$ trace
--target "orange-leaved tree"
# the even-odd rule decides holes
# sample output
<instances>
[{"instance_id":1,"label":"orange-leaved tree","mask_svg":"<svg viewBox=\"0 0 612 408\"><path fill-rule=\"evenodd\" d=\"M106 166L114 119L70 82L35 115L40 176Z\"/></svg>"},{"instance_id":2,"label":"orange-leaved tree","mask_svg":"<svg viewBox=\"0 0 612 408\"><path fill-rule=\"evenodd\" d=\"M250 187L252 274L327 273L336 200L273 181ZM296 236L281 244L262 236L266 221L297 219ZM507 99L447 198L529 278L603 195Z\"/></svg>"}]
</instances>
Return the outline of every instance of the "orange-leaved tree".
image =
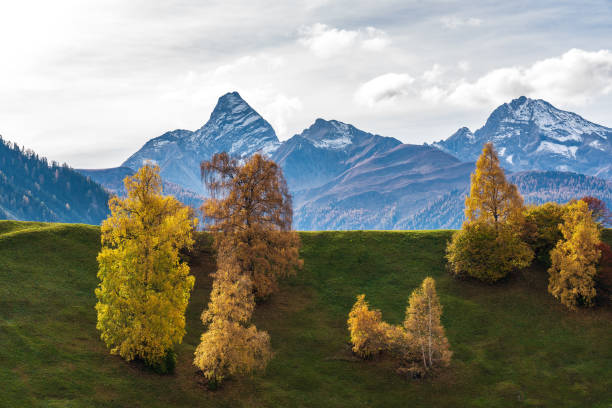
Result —
<instances>
[{"instance_id":1,"label":"orange-leaved tree","mask_svg":"<svg viewBox=\"0 0 612 408\"><path fill-rule=\"evenodd\" d=\"M585 196L580 200L586 202L589 208L592 212L592 216L595 222L602 227L611 226L612 224L612 213L608 209L604 201L596 197L590 196Z\"/></svg>"},{"instance_id":2,"label":"orange-leaved tree","mask_svg":"<svg viewBox=\"0 0 612 408\"><path fill-rule=\"evenodd\" d=\"M190 208L183 205L173 197L162 195L162 185L158 167L144 166L134 176L125 178L126 198L112 197L109 203L111 214L102 224L101 231L102 248L98 256L100 282L96 292L97 327L103 339L113 354L118 354L127 360L139 358L162 372L171 371L174 363L173 347L182 341L185 331L185 312L194 282L188 265L180 261L179 250L193 245L192 232L197 223Z\"/></svg>"},{"instance_id":3,"label":"orange-leaved tree","mask_svg":"<svg viewBox=\"0 0 612 408\"><path fill-rule=\"evenodd\" d=\"M208 161L202 162L201 169L203 180L211 194L202 207L207 227L215 236L215 244L218 251L225 246L233 248L241 271L250 277L255 291L258 298L265 298L276 290L278 278L293 274L303 264L299 257L300 239L296 232L292 231L292 201L281 169L277 164L261 155L256 154L243 163L225 153L216 154Z\"/></svg>"},{"instance_id":4,"label":"orange-leaved tree","mask_svg":"<svg viewBox=\"0 0 612 408\"><path fill-rule=\"evenodd\" d=\"M560 226L563 237L551 252L551 266L549 270L549 283L548 288L549 292L568 308L573 309L580 305L590 306L596 295L595 282L597 271L596 266L601 254L598 245L600 241L600 232L598 226L592 217L592 213L585 201L580 200L568 204L566 213L563 218L564 222Z\"/></svg>"},{"instance_id":5,"label":"orange-leaved tree","mask_svg":"<svg viewBox=\"0 0 612 408\"><path fill-rule=\"evenodd\" d=\"M533 258L533 252L522 239L521 228L523 224L523 200L515 186L507 181L503 170L500 166L499 159L491 143L486 143L476 165L476 171L472 174L470 193L465 202L465 211L466 219L461 230L457 231L447 247L447 257L453 274L457 276L470 276L489 282L494 282L504 277L513 270L527 267Z\"/></svg>"}]
</instances>

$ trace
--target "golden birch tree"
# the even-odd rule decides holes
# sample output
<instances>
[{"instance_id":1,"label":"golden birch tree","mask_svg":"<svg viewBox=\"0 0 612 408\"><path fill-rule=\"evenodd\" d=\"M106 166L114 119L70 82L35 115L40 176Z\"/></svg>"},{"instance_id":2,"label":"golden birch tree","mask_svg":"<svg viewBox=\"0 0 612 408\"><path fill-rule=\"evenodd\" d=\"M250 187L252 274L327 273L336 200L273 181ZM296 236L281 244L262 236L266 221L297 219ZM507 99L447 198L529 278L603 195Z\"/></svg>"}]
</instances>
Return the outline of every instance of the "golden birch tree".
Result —
<instances>
[{"instance_id":1,"label":"golden birch tree","mask_svg":"<svg viewBox=\"0 0 612 408\"><path fill-rule=\"evenodd\" d=\"M522 239L523 213L524 208L523 201L515 185L508 182L499 163L499 159L491 143L486 143L476 165L476 169L471 178L470 194L465 201L465 213L466 219L461 230L456 232L447 247L447 257L452 273L457 276L469 276L489 282L494 282L504 277L513 270L520 269L528 266L533 258L533 252Z\"/></svg>"},{"instance_id":2,"label":"golden birch tree","mask_svg":"<svg viewBox=\"0 0 612 408\"><path fill-rule=\"evenodd\" d=\"M597 223L593 220L591 211L586 201L576 201L569 204L563 218L563 223L559 227L563 237L557 244L550 254L551 260L551 266L549 270L549 282L548 291L563 304L572 310L581 305L590 306L596 294L595 279L597 272L596 266L601 254L598 245L600 241L600 233Z\"/></svg>"},{"instance_id":3,"label":"golden birch tree","mask_svg":"<svg viewBox=\"0 0 612 408\"><path fill-rule=\"evenodd\" d=\"M404 323L404 327L407 332L411 334L414 344L420 356L420 365L424 373L436 367L441 367L448 366L450 362L452 354L447 338L445 336L444 329L440 321L442 310L436 291L434 278L427 277L422 283L421 287L413 291L409 299L409 304L406 310L406 317Z\"/></svg>"},{"instance_id":4,"label":"golden birch tree","mask_svg":"<svg viewBox=\"0 0 612 408\"><path fill-rule=\"evenodd\" d=\"M300 239L296 232L292 231L292 201L280 166L257 153L243 164L226 153L213 155L212 160L201 163L201 168L203 180L211 195L202 207L207 227L215 236L215 244L218 250L224 246L233 247L241 270L251 278L257 297L264 298L276 291L278 278L293 274L303 264L299 257Z\"/></svg>"},{"instance_id":5,"label":"golden birch tree","mask_svg":"<svg viewBox=\"0 0 612 408\"><path fill-rule=\"evenodd\" d=\"M101 231L102 248L97 258L99 265L98 277L100 282L96 292L97 327L103 340L110 349L112 354L118 354L128 361L137 358L154 367L164 365L176 344L180 343L185 333L185 312L194 282L188 266L179 259L179 250L193 245L192 232L197 223L192 210L171 197L162 195L162 185L158 167L144 166L134 175L125 179L127 198L112 197L109 203L111 214L102 224Z\"/></svg>"}]
</instances>

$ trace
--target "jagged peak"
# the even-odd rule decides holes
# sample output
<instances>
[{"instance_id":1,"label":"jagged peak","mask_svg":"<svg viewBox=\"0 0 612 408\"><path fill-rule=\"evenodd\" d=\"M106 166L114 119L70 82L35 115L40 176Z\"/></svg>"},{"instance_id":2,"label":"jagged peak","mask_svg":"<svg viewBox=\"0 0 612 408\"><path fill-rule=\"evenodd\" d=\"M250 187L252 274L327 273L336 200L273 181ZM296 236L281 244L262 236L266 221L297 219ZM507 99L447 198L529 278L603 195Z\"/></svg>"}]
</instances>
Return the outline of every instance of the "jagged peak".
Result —
<instances>
[{"instance_id":1,"label":"jagged peak","mask_svg":"<svg viewBox=\"0 0 612 408\"><path fill-rule=\"evenodd\" d=\"M216 105L211 114L211 119L220 116L225 115L229 113L233 115L243 113L254 113L258 115L256 111L242 98L238 92L234 91L233 92L229 92L221 96L218 100Z\"/></svg>"}]
</instances>

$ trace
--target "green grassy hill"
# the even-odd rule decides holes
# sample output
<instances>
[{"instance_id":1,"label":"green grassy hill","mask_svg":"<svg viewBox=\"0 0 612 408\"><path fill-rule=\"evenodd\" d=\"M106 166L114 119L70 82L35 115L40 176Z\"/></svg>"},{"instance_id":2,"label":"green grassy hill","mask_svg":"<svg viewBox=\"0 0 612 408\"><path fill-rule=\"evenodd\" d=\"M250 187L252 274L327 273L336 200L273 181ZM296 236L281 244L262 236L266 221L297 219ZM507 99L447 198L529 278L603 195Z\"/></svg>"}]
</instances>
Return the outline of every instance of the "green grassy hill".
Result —
<instances>
[{"instance_id":1,"label":"green grassy hill","mask_svg":"<svg viewBox=\"0 0 612 408\"><path fill-rule=\"evenodd\" d=\"M188 311L188 332L178 351L177 373L164 377L108 354L95 328L96 255L99 249L99 227L80 225L0 222L0 406L5 407L196 407L396 407L517 407L521 406L582 407L610 407L612 403L612 309L608 306L571 313L546 293L546 271L535 269L495 286L454 280L445 271L443 253L450 231L410 232L338 232L302 233L305 270L282 285L282 291L255 311L255 324L271 334L275 356L265 373L230 381L220 391L212 392L203 387L191 361L203 327L198 318L208 298L212 260L206 245L195 252L192 261L197 282ZM358 361L351 356L346 325L347 314L358 293L366 293L371 305L382 310L384 319L395 324L401 322L409 293L428 275L435 277L444 311L443 320L455 356L450 369L435 380L405 380L394 373L391 361ZM609 230L605 239L612 241Z\"/></svg>"}]
</instances>

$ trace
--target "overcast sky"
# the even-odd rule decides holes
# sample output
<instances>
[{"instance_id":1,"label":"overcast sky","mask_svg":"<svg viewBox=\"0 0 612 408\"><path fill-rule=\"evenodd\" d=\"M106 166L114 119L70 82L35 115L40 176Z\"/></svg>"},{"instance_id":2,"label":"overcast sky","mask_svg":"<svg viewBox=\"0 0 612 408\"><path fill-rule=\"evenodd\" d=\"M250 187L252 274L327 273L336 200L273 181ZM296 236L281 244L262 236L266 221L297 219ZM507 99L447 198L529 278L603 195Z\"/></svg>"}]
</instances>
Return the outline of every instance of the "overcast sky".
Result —
<instances>
[{"instance_id":1,"label":"overcast sky","mask_svg":"<svg viewBox=\"0 0 612 408\"><path fill-rule=\"evenodd\" d=\"M521 95L545 99L560 108L575 111L590 120L612 128L612 1L589 1L362 1L306 0L302 1L100 0L21 0L0 2L0 134L43 155L78 168L96 168L117 166L149 139L176 128L195 130L206 122L219 96L237 90L274 128L282 141L303 130L319 117L344 121L370 132L397 138L407 143L425 143L446 138L461 126L478 129L495 107Z\"/></svg>"}]
</instances>

